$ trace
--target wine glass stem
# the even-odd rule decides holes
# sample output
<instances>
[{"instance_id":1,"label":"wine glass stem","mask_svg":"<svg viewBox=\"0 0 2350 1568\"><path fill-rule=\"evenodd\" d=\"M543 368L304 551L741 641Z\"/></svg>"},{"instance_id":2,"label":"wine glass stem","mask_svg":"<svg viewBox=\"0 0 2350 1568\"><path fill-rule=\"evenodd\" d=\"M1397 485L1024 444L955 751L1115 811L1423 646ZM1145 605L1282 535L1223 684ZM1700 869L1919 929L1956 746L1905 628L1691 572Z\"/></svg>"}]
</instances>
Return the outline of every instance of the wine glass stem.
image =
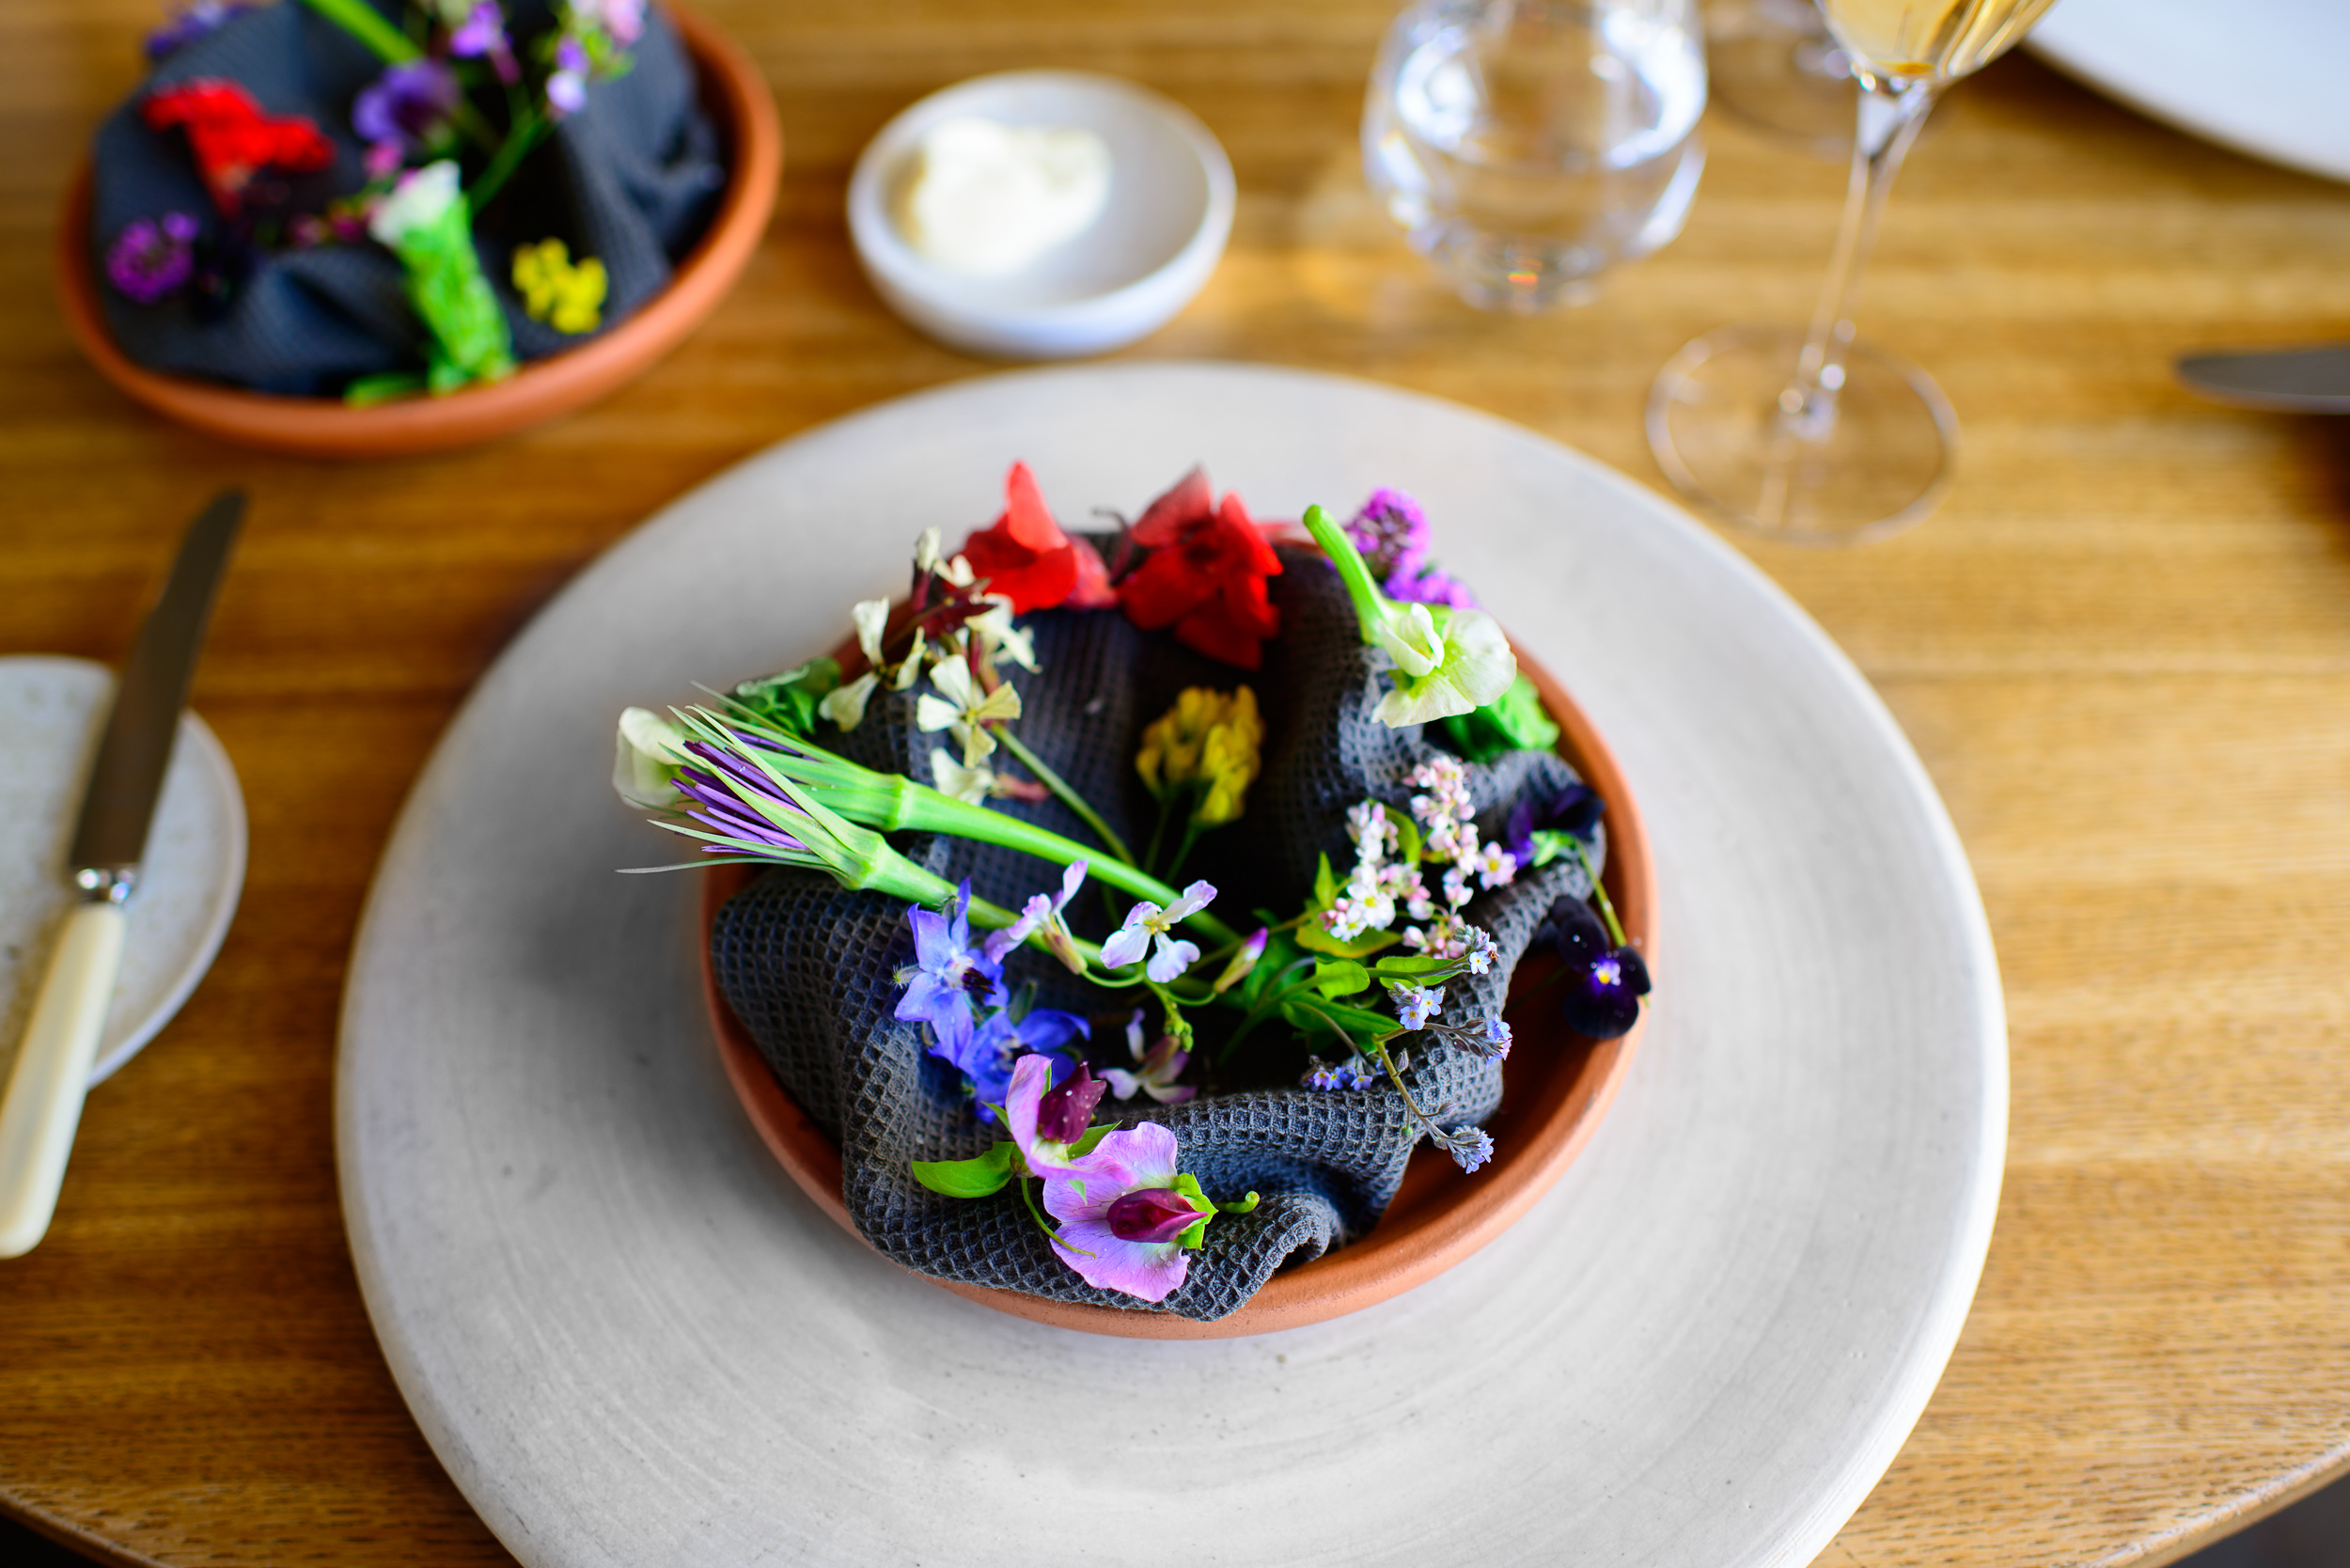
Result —
<instances>
[{"instance_id":1,"label":"wine glass stem","mask_svg":"<svg viewBox=\"0 0 2350 1568\"><path fill-rule=\"evenodd\" d=\"M1830 265L1793 380L1780 396L1780 427L1785 433L1804 442L1823 442L1834 428L1838 396L1844 383L1844 356L1854 337L1853 311L1864 268L1891 184L1939 91L1939 84L1925 82L1899 86L1864 76L1848 191Z\"/></svg>"}]
</instances>

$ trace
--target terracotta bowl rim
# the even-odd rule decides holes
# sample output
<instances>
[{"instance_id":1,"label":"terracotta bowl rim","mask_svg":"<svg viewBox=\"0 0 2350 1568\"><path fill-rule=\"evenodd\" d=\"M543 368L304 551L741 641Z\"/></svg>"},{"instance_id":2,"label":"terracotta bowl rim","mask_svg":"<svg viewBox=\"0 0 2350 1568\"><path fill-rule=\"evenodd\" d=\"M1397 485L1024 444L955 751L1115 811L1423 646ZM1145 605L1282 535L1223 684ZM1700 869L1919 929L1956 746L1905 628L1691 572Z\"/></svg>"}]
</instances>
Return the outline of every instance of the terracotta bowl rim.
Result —
<instances>
[{"instance_id":1,"label":"terracotta bowl rim","mask_svg":"<svg viewBox=\"0 0 2350 1568\"><path fill-rule=\"evenodd\" d=\"M52 259L62 313L75 344L106 380L148 408L213 436L262 449L320 458L384 457L428 452L486 441L571 413L616 390L666 355L718 306L755 251L774 209L783 161L783 140L774 99L755 62L735 41L690 9L663 0L697 68L702 98L730 147L732 168L718 209L665 289L612 331L572 350L526 364L505 382L354 409L336 399L266 394L149 369L132 361L114 340L104 316L89 245L91 164L86 151L69 188Z\"/></svg>"},{"instance_id":2,"label":"terracotta bowl rim","mask_svg":"<svg viewBox=\"0 0 2350 1568\"><path fill-rule=\"evenodd\" d=\"M1548 1070L1528 1074L1536 1054L1575 1040L1552 1011L1516 1025L1520 1039L1505 1068L1505 1085L1551 1102L1534 1125L1516 1128L1485 1172L1465 1177L1424 1144L1417 1152L1388 1221L1351 1245L1275 1275L1246 1305L1225 1318L1203 1322L1163 1312L1050 1301L1018 1293L912 1275L925 1282L1008 1314L1069 1329L1126 1338L1210 1340L1266 1333L1326 1321L1385 1301L1456 1265L1499 1235L1553 1185L1588 1141L1620 1088L1653 1010L1653 996L1632 1032L1616 1041L1592 1042L1574 1064L1547 1055ZM725 1071L756 1131L793 1182L837 1223L863 1241L844 1205L839 1151L778 1082L718 988L708 938L723 902L756 874L751 868L729 866L705 872L699 903L699 959L705 1001ZM1610 851L1602 876L1633 943L1656 973L1657 904L1653 853L1645 823L1617 760L1582 710L1549 672L1517 648L1520 666L1533 680L1562 731L1559 750L1605 799ZM1390 1229L1418 1175L1432 1186L1449 1183L1449 1193Z\"/></svg>"}]
</instances>

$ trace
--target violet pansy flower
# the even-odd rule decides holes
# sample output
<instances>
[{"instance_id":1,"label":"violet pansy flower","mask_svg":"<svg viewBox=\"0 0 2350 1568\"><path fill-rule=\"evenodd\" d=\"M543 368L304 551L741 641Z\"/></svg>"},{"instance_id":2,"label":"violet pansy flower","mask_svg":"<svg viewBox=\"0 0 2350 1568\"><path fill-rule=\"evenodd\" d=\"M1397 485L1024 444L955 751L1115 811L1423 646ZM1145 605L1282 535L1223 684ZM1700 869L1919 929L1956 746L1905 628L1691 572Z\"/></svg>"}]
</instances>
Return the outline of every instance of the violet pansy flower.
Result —
<instances>
[{"instance_id":1,"label":"violet pansy flower","mask_svg":"<svg viewBox=\"0 0 2350 1568\"><path fill-rule=\"evenodd\" d=\"M455 109L462 94L455 74L445 61L428 56L392 64L354 98L351 115L353 130L372 147L391 144L405 151L422 148Z\"/></svg>"},{"instance_id":2,"label":"violet pansy flower","mask_svg":"<svg viewBox=\"0 0 2350 1568\"><path fill-rule=\"evenodd\" d=\"M159 220L138 219L125 226L106 253L103 264L108 281L118 293L138 304L152 305L185 286L194 273L193 243L199 230L196 218L185 212L169 212Z\"/></svg>"},{"instance_id":3,"label":"violet pansy flower","mask_svg":"<svg viewBox=\"0 0 2350 1568\"><path fill-rule=\"evenodd\" d=\"M1502 838L1503 845L1521 866L1537 864L1540 847L1533 837L1539 831L1564 833L1578 839L1589 840L1606 807L1601 797L1585 783L1567 783L1554 793L1521 798L1509 812Z\"/></svg>"},{"instance_id":4,"label":"violet pansy flower","mask_svg":"<svg viewBox=\"0 0 2350 1568\"><path fill-rule=\"evenodd\" d=\"M1183 919L1206 908L1216 896L1216 888L1203 881L1195 881L1166 909L1149 900L1138 902L1127 914L1123 926L1102 944L1103 964L1115 970L1141 961L1155 937L1155 947L1144 970L1151 981L1165 985L1183 974L1200 956L1196 945L1173 936L1172 930Z\"/></svg>"},{"instance_id":5,"label":"violet pansy flower","mask_svg":"<svg viewBox=\"0 0 2350 1568\"><path fill-rule=\"evenodd\" d=\"M1599 1040L1618 1038L1628 1032L1639 1017L1640 998L1651 990L1650 978L1641 955L1629 946L1613 946L1600 918L1585 902L1563 895L1553 905L1550 917L1557 929L1556 947L1567 969L1563 1016L1575 1032Z\"/></svg>"},{"instance_id":6,"label":"violet pansy flower","mask_svg":"<svg viewBox=\"0 0 2350 1568\"><path fill-rule=\"evenodd\" d=\"M968 1053L978 1025L972 999L976 996L999 1007L1004 1000L1000 964L985 956L970 940L967 914L971 888L967 878L958 888L951 914L913 907L907 912L917 949L916 964L899 972L898 980L906 989L893 1014L900 1020L927 1022L934 1030L941 1054L958 1061Z\"/></svg>"}]
</instances>

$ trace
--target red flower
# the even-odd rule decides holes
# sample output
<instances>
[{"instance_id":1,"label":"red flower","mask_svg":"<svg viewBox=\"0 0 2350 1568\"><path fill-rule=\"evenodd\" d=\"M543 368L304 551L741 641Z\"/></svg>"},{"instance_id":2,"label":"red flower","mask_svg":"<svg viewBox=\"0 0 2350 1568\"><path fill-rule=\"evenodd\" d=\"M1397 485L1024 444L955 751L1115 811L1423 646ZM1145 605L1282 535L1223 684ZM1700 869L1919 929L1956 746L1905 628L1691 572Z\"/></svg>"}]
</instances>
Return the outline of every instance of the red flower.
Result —
<instances>
[{"instance_id":1,"label":"red flower","mask_svg":"<svg viewBox=\"0 0 2350 1568\"><path fill-rule=\"evenodd\" d=\"M1279 618L1266 592L1265 578L1283 570L1277 557L1237 496L1228 494L1218 508L1204 472L1196 468L1149 507L1132 532L1133 541L1152 551L1120 587L1120 597L1131 619L1145 631L1173 626L1178 640L1218 660L1248 669L1261 667L1262 640L1278 635Z\"/></svg>"},{"instance_id":2,"label":"red flower","mask_svg":"<svg viewBox=\"0 0 2350 1568\"><path fill-rule=\"evenodd\" d=\"M267 117L242 85L227 80L192 80L158 89L148 96L141 112L149 127L161 132L174 125L183 126L201 177L222 215L233 218L240 212L243 191L263 167L272 165L301 173L328 167L335 158L335 147L306 117Z\"/></svg>"},{"instance_id":3,"label":"red flower","mask_svg":"<svg viewBox=\"0 0 2350 1568\"><path fill-rule=\"evenodd\" d=\"M1102 608L1118 602L1099 555L1089 541L1066 535L1047 510L1033 476L1025 463L1015 463L1007 478L1007 510L991 527L969 536L962 553L977 576L985 580L985 592L1010 597L1014 614L1064 605L1084 609Z\"/></svg>"}]
</instances>

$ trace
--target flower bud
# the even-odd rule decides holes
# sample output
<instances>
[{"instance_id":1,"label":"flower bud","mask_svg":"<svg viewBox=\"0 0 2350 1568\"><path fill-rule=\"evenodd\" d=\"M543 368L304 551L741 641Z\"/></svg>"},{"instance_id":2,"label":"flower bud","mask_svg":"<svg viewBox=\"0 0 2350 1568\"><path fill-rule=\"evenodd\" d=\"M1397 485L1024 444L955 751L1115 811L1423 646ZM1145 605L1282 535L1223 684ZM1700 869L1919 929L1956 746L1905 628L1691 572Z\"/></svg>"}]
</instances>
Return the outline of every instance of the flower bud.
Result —
<instances>
[{"instance_id":1,"label":"flower bud","mask_svg":"<svg viewBox=\"0 0 2350 1568\"><path fill-rule=\"evenodd\" d=\"M1039 1101L1036 1137L1039 1142L1073 1144L1085 1134L1108 1086L1093 1078L1089 1066L1081 1062L1073 1075L1058 1086L1046 1091Z\"/></svg>"},{"instance_id":2,"label":"flower bud","mask_svg":"<svg viewBox=\"0 0 2350 1568\"><path fill-rule=\"evenodd\" d=\"M1120 1240L1144 1244L1171 1243L1204 1217L1181 1195L1169 1187L1148 1187L1127 1192L1112 1202L1106 1213L1106 1221L1113 1234Z\"/></svg>"}]
</instances>

